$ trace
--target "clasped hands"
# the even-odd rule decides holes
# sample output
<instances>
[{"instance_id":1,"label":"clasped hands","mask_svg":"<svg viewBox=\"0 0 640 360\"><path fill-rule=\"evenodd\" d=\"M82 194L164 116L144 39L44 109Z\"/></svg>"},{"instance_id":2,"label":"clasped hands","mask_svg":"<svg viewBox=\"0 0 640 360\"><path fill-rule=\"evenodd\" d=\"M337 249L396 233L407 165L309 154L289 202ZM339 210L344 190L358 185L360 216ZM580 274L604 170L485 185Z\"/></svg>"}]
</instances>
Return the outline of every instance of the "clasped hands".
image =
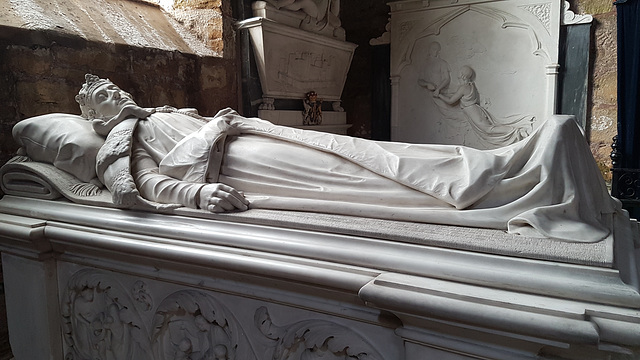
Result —
<instances>
[{"instance_id":1,"label":"clasped hands","mask_svg":"<svg viewBox=\"0 0 640 360\"><path fill-rule=\"evenodd\" d=\"M213 212L221 212L237 210L243 211L248 209L249 202L245 199L244 195L232 187L221 183L205 184L199 191L197 202L199 208Z\"/></svg>"}]
</instances>

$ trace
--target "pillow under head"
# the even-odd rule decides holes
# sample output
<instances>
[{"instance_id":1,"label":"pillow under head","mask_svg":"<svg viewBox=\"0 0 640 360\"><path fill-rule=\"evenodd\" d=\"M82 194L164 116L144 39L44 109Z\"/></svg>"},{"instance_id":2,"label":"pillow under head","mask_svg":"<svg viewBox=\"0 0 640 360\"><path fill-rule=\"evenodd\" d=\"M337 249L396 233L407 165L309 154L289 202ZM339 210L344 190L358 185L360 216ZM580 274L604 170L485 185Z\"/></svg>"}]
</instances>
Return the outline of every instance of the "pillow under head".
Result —
<instances>
[{"instance_id":1,"label":"pillow under head","mask_svg":"<svg viewBox=\"0 0 640 360\"><path fill-rule=\"evenodd\" d=\"M91 122L78 115L55 113L51 113L22 120L13 127L12 134L17 143L25 150L27 155L35 161L51 163L56 167L73 175L84 182L88 182L96 177L96 154L104 142L104 138L93 131Z\"/></svg>"}]
</instances>

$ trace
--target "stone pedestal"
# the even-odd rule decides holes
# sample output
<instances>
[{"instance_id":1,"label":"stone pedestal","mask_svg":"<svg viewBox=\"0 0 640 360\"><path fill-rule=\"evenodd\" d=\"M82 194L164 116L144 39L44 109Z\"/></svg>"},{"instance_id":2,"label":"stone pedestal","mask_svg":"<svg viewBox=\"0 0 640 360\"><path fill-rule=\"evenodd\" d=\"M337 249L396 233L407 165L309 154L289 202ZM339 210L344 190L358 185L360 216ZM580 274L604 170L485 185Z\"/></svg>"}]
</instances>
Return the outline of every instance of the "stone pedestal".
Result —
<instances>
[{"instance_id":1,"label":"stone pedestal","mask_svg":"<svg viewBox=\"0 0 640 360\"><path fill-rule=\"evenodd\" d=\"M616 234L598 243L577 243L514 236L497 231L298 212L251 210L243 213L207 214L185 208L182 215L166 215L71 204L67 202L5 196L0 202L0 248L2 252L11 343L16 359L81 358L152 359L201 358L208 353L231 359L303 359L314 353L319 357L386 360L451 359L603 359L640 357L640 295L638 285L637 225L622 216L614 216Z\"/></svg>"}]
</instances>

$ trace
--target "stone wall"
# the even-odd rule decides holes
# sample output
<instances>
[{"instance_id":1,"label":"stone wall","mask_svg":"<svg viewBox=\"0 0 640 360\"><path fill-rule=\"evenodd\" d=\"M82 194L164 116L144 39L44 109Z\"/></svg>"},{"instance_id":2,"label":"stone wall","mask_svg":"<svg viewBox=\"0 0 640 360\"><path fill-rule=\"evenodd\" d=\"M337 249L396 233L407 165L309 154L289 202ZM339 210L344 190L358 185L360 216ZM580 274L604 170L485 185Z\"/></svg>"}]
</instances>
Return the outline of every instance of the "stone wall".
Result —
<instances>
[{"instance_id":1,"label":"stone wall","mask_svg":"<svg viewBox=\"0 0 640 360\"><path fill-rule=\"evenodd\" d=\"M140 105L152 107L166 105L181 107L196 107L203 115L212 115L221 108L229 106L234 107L238 106L236 71L236 61L218 58L197 56L153 49L137 48L121 45L110 45L86 42L79 39L58 38L55 34L34 33L30 31L1 29L2 34L13 33L10 38L0 37L0 150L1 154L0 163L4 163L17 148L11 136L11 127L21 119L50 112L63 112L79 114L79 109L74 97L84 80L84 74L88 72L108 78L131 93Z\"/></svg>"},{"instance_id":2,"label":"stone wall","mask_svg":"<svg viewBox=\"0 0 640 360\"><path fill-rule=\"evenodd\" d=\"M594 35L591 55L593 59L591 83L591 92L589 102L590 114L589 135L592 152L606 180L611 181L611 159L610 159L612 139L617 133L617 37L617 21L615 5L610 0L572 0L572 7L578 13L592 14L594 18Z\"/></svg>"},{"instance_id":3,"label":"stone wall","mask_svg":"<svg viewBox=\"0 0 640 360\"><path fill-rule=\"evenodd\" d=\"M212 43L217 50L206 54L192 49L193 38L180 34L157 6L132 4L136 9L117 8L125 18L132 15L147 16L146 21L138 23L152 29L156 26L168 35L155 43L151 41L158 33L147 35L148 29L128 30L134 36L137 32L139 39L123 38L111 24L79 24L71 30L65 28L61 15L52 10L53 15L40 26L19 18L19 11L8 8L11 4L7 1L0 0L0 10L6 11L0 18L0 165L9 159L18 148L11 136L11 129L16 122L27 117L54 112L80 113L74 98L84 80L84 74L90 72L110 79L132 94L139 105L151 107L166 105L198 108L203 115L212 115L223 107L238 107L238 93L237 64L235 58L235 47L226 50L226 55L222 57L215 55L223 49L223 43ZM80 18L71 13L75 10L68 5L65 18ZM163 48L167 43L173 44L182 51ZM135 41L151 43L147 46L135 46ZM100 15L93 13L91 20L96 22ZM148 24L152 19L159 24ZM14 18L7 14L13 10ZM115 2L109 6L121 6ZM98 41L101 35L106 41Z\"/></svg>"}]
</instances>

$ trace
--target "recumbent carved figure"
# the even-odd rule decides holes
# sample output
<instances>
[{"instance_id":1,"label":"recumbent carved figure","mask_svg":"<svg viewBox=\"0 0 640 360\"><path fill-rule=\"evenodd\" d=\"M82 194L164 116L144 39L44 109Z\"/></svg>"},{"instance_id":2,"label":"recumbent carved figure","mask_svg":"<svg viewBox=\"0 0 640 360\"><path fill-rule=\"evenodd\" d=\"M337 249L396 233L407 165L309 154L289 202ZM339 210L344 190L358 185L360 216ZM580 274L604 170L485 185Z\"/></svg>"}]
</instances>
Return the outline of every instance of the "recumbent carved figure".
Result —
<instances>
[{"instance_id":1,"label":"recumbent carved figure","mask_svg":"<svg viewBox=\"0 0 640 360\"><path fill-rule=\"evenodd\" d=\"M609 196L581 131L571 117L553 117L524 140L506 147L486 151L460 146L381 142L279 126L256 118L245 118L228 108L211 117L200 116L195 110L164 107L151 109L138 106L130 95L108 80L87 74L85 83L76 98L86 119L96 133L106 137L96 156L96 176L109 190L116 206L126 208L144 202L171 204L214 212L247 210L253 208L308 211L419 222L502 229L519 235L553 237L576 241L597 241L609 235L607 217L619 210L619 203ZM24 145L29 135L19 123L14 129L14 135Z\"/></svg>"}]
</instances>

